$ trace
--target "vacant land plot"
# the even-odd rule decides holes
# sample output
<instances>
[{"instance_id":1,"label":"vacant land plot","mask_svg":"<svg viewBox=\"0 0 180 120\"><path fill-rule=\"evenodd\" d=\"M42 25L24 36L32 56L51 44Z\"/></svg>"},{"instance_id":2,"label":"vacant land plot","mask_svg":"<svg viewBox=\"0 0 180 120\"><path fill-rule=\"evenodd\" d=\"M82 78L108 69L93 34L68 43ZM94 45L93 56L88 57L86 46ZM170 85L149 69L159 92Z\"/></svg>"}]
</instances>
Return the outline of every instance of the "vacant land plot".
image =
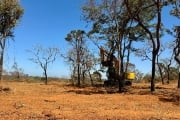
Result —
<instances>
[{"instance_id":1,"label":"vacant land plot","mask_svg":"<svg viewBox=\"0 0 180 120\"><path fill-rule=\"evenodd\" d=\"M62 82L50 82L48 86L40 83L14 82L2 82L0 90L0 119L3 120L53 120L118 120L180 120L180 111L179 92L176 88L176 84L166 85L157 85L156 92L150 94L148 84L141 84L143 83L134 84L124 93L117 93L109 94L106 89L102 87L96 88L90 87L82 88L78 88L70 86L66 83Z\"/></svg>"}]
</instances>

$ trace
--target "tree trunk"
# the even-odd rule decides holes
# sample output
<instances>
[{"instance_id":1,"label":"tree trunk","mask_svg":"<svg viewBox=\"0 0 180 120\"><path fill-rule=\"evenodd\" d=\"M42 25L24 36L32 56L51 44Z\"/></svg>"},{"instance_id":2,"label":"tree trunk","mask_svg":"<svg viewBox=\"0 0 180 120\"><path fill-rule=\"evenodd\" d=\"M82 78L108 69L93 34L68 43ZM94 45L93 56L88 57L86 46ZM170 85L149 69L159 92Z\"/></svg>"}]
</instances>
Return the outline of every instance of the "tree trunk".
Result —
<instances>
[{"instance_id":1,"label":"tree trunk","mask_svg":"<svg viewBox=\"0 0 180 120\"><path fill-rule=\"evenodd\" d=\"M178 88L180 88L180 57L179 59L180 53L180 26L177 26L176 30L177 32L176 47L175 45L174 51L175 57L174 58L178 64L179 66L179 70L178 68L179 73L178 82Z\"/></svg>"},{"instance_id":2,"label":"tree trunk","mask_svg":"<svg viewBox=\"0 0 180 120\"><path fill-rule=\"evenodd\" d=\"M123 64L123 58L121 58L121 63L120 74L120 78L118 79L119 81L119 92L122 92L123 90L124 85L125 81L124 67Z\"/></svg>"},{"instance_id":3,"label":"tree trunk","mask_svg":"<svg viewBox=\"0 0 180 120\"><path fill-rule=\"evenodd\" d=\"M179 71L178 84L178 90L180 87L180 64L179 66Z\"/></svg>"},{"instance_id":4,"label":"tree trunk","mask_svg":"<svg viewBox=\"0 0 180 120\"><path fill-rule=\"evenodd\" d=\"M163 85L164 83L164 79L163 75L162 70L164 67L161 62L160 64L159 61L159 54L157 57L157 64L159 71L162 83Z\"/></svg>"},{"instance_id":5,"label":"tree trunk","mask_svg":"<svg viewBox=\"0 0 180 120\"><path fill-rule=\"evenodd\" d=\"M167 71L168 77L167 84L171 83L169 82L170 80L170 69L169 66Z\"/></svg>"},{"instance_id":6,"label":"tree trunk","mask_svg":"<svg viewBox=\"0 0 180 120\"><path fill-rule=\"evenodd\" d=\"M85 72L87 71L83 70L82 75L82 84L85 84Z\"/></svg>"},{"instance_id":7,"label":"tree trunk","mask_svg":"<svg viewBox=\"0 0 180 120\"><path fill-rule=\"evenodd\" d=\"M2 38L0 42L0 50L1 48L0 53L0 81L2 81L3 67L4 53L4 51L6 43L4 42L6 42L5 39L6 38Z\"/></svg>"},{"instance_id":8,"label":"tree trunk","mask_svg":"<svg viewBox=\"0 0 180 120\"><path fill-rule=\"evenodd\" d=\"M164 86L164 78L162 72L162 70L160 70L160 74L162 83Z\"/></svg>"},{"instance_id":9,"label":"tree trunk","mask_svg":"<svg viewBox=\"0 0 180 120\"><path fill-rule=\"evenodd\" d=\"M152 71L151 84L151 92L155 91L155 66L156 54L157 53L153 52L152 59Z\"/></svg>"},{"instance_id":10,"label":"tree trunk","mask_svg":"<svg viewBox=\"0 0 180 120\"><path fill-rule=\"evenodd\" d=\"M164 83L164 79L162 71L162 67L158 62L157 60L157 63L160 75L162 83L163 85Z\"/></svg>"},{"instance_id":11,"label":"tree trunk","mask_svg":"<svg viewBox=\"0 0 180 120\"><path fill-rule=\"evenodd\" d=\"M151 33L151 37L152 37L151 39L153 44L152 59L152 70L151 85L151 92L154 92L155 90L155 70L156 62L156 58L158 54L160 46L160 35L161 21L161 9L159 4L160 0L157 0L156 6L157 8L157 19L156 34L156 42L153 38Z\"/></svg>"},{"instance_id":12,"label":"tree trunk","mask_svg":"<svg viewBox=\"0 0 180 120\"><path fill-rule=\"evenodd\" d=\"M45 81L45 85L47 85L48 81L47 73L47 69L44 69Z\"/></svg>"},{"instance_id":13,"label":"tree trunk","mask_svg":"<svg viewBox=\"0 0 180 120\"><path fill-rule=\"evenodd\" d=\"M0 54L0 80L2 80L3 67L3 62L4 54L4 50L3 48Z\"/></svg>"},{"instance_id":14,"label":"tree trunk","mask_svg":"<svg viewBox=\"0 0 180 120\"><path fill-rule=\"evenodd\" d=\"M180 89L180 73L179 71L178 83L178 89Z\"/></svg>"},{"instance_id":15,"label":"tree trunk","mask_svg":"<svg viewBox=\"0 0 180 120\"><path fill-rule=\"evenodd\" d=\"M80 67L79 62L77 67L78 77L78 81L77 86L81 87L80 86Z\"/></svg>"},{"instance_id":16,"label":"tree trunk","mask_svg":"<svg viewBox=\"0 0 180 120\"><path fill-rule=\"evenodd\" d=\"M88 71L91 82L91 85L94 86L93 80L89 70Z\"/></svg>"},{"instance_id":17,"label":"tree trunk","mask_svg":"<svg viewBox=\"0 0 180 120\"><path fill-rule=\"evenodd\" d=\"M76 67L74 65L73 69L72 78L72 85L75 85L76 81L75 72L76 74Z\"/></svg>"}]
</instances>

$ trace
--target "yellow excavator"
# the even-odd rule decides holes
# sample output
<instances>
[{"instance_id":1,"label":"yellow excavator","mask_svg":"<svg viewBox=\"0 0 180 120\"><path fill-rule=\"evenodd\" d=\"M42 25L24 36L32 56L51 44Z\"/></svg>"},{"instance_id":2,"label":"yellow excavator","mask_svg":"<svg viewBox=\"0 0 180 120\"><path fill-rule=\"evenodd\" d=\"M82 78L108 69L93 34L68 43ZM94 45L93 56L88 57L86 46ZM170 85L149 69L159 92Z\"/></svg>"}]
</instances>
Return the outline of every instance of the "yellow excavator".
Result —
<instances>
[{"instance_id":1,"label":"yellow excavator","mask_svg":"<svg viewBox=\"0 0 180 120\"><path fill-rule=\"evenodd\" d=\"M104 49L101 46L100 50L100 54L101 62L102 66L107 67L108 67L107 74L107 76L108 80L106 81L104 81L104 85L107 86L114 86L118 85L117 83L120 78L119 73L119 61L114 55L109 53ZM134 74L135 69L135 65L130 63L127 66L126 72L124 72L125 76L125 85L132 85L132 80L136 79L135 78L135 72Z\"/></svg>"}]
</instances>

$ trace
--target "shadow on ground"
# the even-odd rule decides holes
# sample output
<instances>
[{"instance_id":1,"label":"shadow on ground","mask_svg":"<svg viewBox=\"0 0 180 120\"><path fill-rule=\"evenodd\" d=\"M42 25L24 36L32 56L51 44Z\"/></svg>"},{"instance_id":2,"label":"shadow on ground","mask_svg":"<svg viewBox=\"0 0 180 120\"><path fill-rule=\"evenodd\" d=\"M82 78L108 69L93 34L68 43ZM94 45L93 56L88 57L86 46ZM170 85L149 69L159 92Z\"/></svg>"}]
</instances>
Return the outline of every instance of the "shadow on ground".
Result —
<instances>
[{"instance_id":1,"label":"shadow on ground","mask_svg":"<svg viewBox=\"0 0 180 120\"><path fill-rule=\"evenodd\" d=\"M165 102L170 102L176 105L180 105L180 90L173 88L168 88L161 86L157 86L155 92L150 92L150 87L148 86L127 86L122 93L120 93L118 94L135 95L153 95L158 97L160 101ZM64 92L79 94L85 95L100 94L113 94L118 93L118 89L117 87L104 87L101 85L99 85L97 86L92 87L88 86L83 86L79 87L73 86L73 89L71 89Z\"/></svg>"}]
</instances>

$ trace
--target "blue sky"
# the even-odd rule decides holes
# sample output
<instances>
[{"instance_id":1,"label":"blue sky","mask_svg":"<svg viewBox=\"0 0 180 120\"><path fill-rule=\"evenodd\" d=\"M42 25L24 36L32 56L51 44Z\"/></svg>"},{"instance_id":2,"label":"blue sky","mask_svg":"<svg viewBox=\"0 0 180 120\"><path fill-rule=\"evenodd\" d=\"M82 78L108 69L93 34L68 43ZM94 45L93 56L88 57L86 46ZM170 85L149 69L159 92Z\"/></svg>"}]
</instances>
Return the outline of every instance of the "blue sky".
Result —
<instances>
[{"instance_id":1,"label":"blue sky","mask_svg":"<svg viewBox=\"0 0 180 120\"><path fill-rule=\"evenodd\" d=\"M42 75L42 71L40 67L27 59L30 57L26 50L37 44L40 44L45 47L58 47L64 53L68 46L67 42L64 39L70 30L75 29L85 29L85 22L81 20L81 13L80 9L84 2L84 0L44 0L20 0L21 5L24 9L24 14L20 21L19 25L15 29L15 35L14 42L10 41L7 47L7 52L5 53L4 68L10 71L15 57L19 67L23 68L25 73L32 75ZM49 75L54 76L67 76L69 72L68 73L69 68L62 58L57 58L56 62L50 65L48 71Z\"/></svg>"},{"instance_id":2,"label":"blue sky","mask_svg":"<svg viewBox=\"0 0 180 120\"><path fill-rule=\"evenodd\" d=\"M64 39L68 33L72 30L79 29L86 29L86 22L82 20L81 15L81 8L85 1L86 0L20 0L21 5L24 9L24 14L14 32L15 36L14 41L10 41L8 45L7 45L4 62L4 68L10 72L14 59L15 58L20 68L24 69L24 72L30 75L37 75L41 76L42 72L41 68L27 59L31 56L25 51L28 49L32 49L33 45L39 44L45 47L57 47L61 49L61 53L65 53L70 46L68 44ZM69 68L68 64L64 62L64 59L59 57L53 64L50 64L48 71L49 76L65 77L69 76ZM136 67L140 70L144 72L149 72L151 69L151 62L147 61L142 62L140 58L132 57L131 60L132 63L136 63ZM165 21L167 26L172 26L180 23L177 19L167 16L169 13L168 9L162 14L168 14L161 18Z\"/></svg>"}]
</instances>

